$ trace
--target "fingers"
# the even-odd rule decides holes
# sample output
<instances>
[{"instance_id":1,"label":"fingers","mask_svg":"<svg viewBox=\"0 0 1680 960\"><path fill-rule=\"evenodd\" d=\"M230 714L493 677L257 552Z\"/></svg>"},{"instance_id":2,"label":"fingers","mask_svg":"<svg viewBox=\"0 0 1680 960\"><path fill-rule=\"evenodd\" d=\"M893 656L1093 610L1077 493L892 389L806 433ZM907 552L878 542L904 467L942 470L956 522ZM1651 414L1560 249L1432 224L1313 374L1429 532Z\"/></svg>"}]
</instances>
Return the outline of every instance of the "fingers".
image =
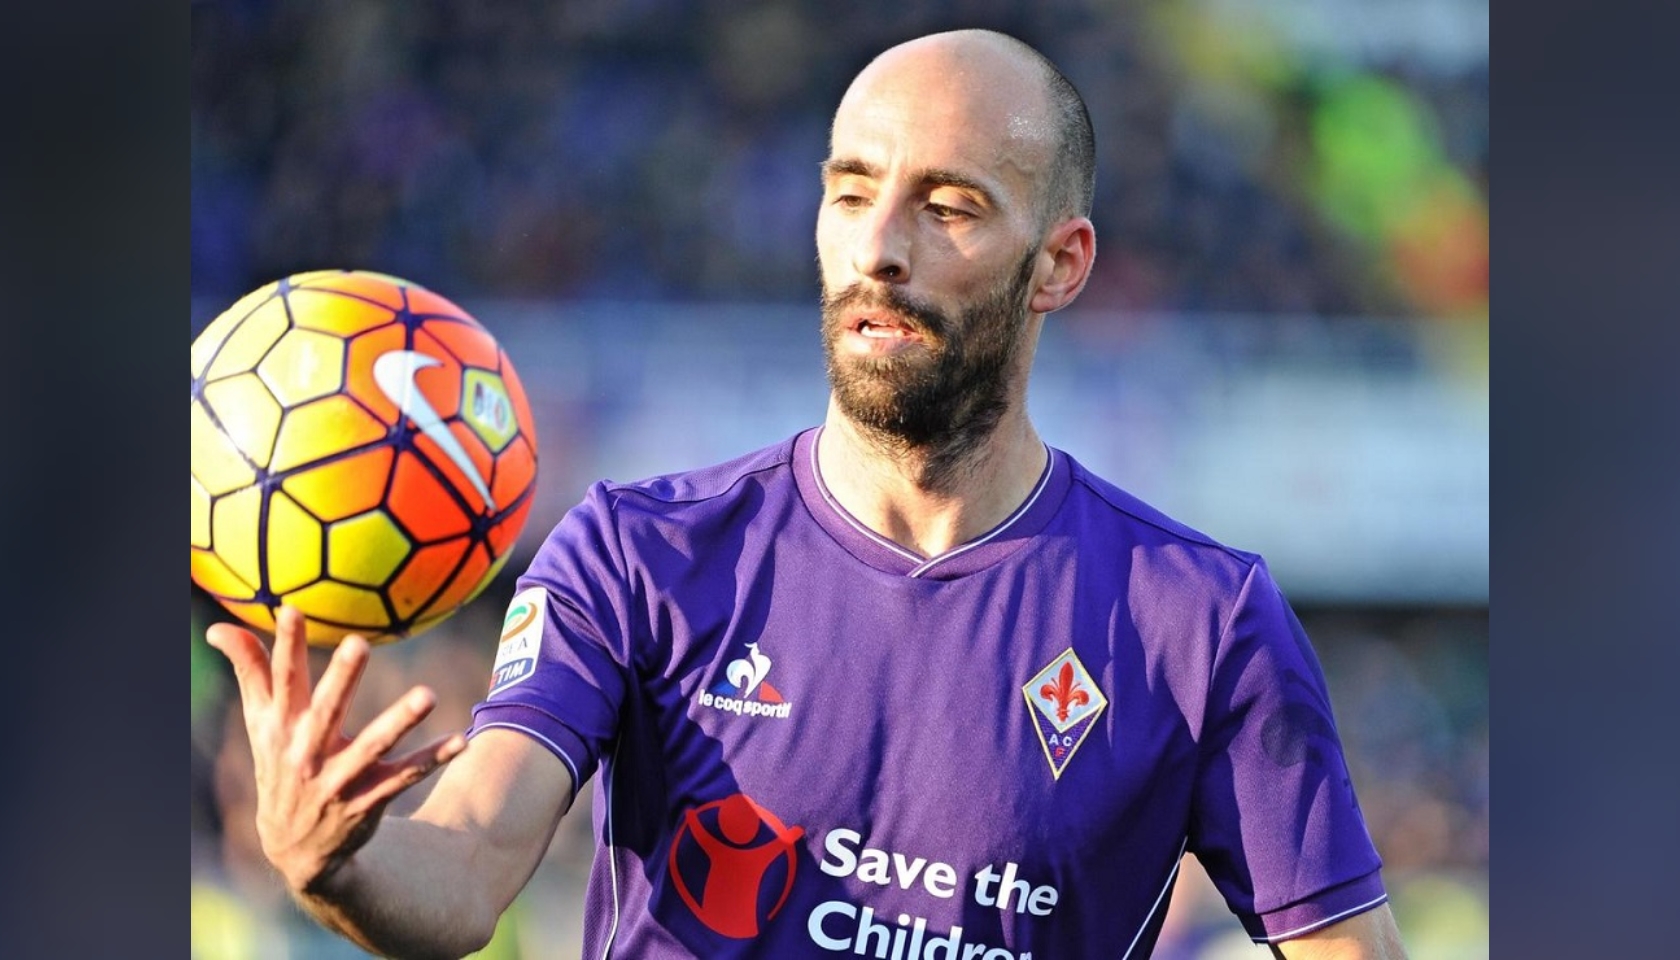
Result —
<instances>
[{"instance_id":1,"label":"fingers","mask_svg":"<svg viewBox=\"0 0 1680 960\"><path fill-rule=\"evenodd\" d=\"M427 687L415 687L389 706L352 739L345 739L343 728L354 695L369 661L369 645L364 638L352 634L341 641L312 693L304 619L298 610L283 605L277 613L272 656L253 632L226 622L210 626L206 640L230 660L245 701L248 726L260 710L265 720L253 728L253 750L257 750L257 726L266 731L270 762L276 788L287 792L301 786L299 779L311 780L364 810L371 810L415 784L466 749L462 734L447 735L388 763L381 759L429 715L436 705L436 695ZM264 766L259 756L259 782Z\"/></svg>"},{"instance_id":2,"label":"fingers","mask_svg":"<svg viewBox=\"0 0 1680 960\"><path fill-rule=\"evenodd\" d=\"M312 724L309 736L315 749L324 752L332 742L332 738L342 729L348 709L367 664L369 647L366 640L356 635L350 635L340 642L312 695L309 712Z\"/></svg>"},{"instance_id":3,"label":"fingers","mask_svg":"<svg viewBox=\"0 0 1680 960\"><path fill-rule=\"evenodd\" d=\"M460 732L440 737L392 762L380 764L364 773L352 782L349 792L356 796L351 805L363 809L372 809L390 801L394 797L423 780L439 767L458 756L465 750L467 743L466 736Z\"/></svg>"},{"instance_id":4,"label":"fingers","mask_svg":"<svg viewBox=\"0 0 1680 960\"><path fill-rule=\"evenodd\" d=\"M374 767L405 735L413 729L431 712L436 702L435 694L427 687L419 686L410 690L375 717L335 758L334 763L342 767L345 780L353 779L366 769Z\"/></svg>"},{"instance_id":5,"label":"fingers","mask_svg":"<svg viewBox=\"0 0 1680 960\"><path fill-rule=\"evenodd\" d=\"M231 663L242 698L248 707L261 707L269 702L271 695L268 653L258 638L250 631L230 623L218 623L210 626L205 634L207 642L226 657Z\"/></svg>"},{"instance_id":6,"label":"fingers","mask_svg":"<svg viewBox=\"0 0 1680 960\"><path fill-rule=\"evenodd\" d=\"M300 611L290 606L282 606L277 613L272 663L272 701L279 716L288 720L307 707L310 702L307 653L308 647L305 637L304 618Z\"/></svg>"}]
</instances>

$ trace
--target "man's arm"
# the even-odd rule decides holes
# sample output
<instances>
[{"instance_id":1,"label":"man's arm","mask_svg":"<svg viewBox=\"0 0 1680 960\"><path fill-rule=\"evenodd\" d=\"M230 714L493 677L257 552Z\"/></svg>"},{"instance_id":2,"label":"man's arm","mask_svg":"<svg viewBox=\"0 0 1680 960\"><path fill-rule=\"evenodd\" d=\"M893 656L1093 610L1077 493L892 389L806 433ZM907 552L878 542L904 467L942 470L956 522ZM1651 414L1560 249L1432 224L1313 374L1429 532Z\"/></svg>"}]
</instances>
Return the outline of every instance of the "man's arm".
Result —
<instances>
[{"instance_id":1,"label":"man's arm","mask_svg":"<svg viewBox=\"0 0 1680 960\"><path fill-rule=\"evenodd\" d=\"M476 736L462 755L447 766L434 790L411 818L386 817L372 838L332 872L293 894L301 905L320 922L372 952L392 957L461 956L482 948L493 936L497 920L532 876L568 805L572 789L570 773L561 761L534 740L510 729L493 729Z\"/></svg>"},{"instance_id":2,"label":"man's arm","mask_svg":"<svg viewBox=\"0 0 1680 960\"><path fill-rule=\"evenodd\" d=\"M1305 935L1272 945L1272 953L1283 960L1406 960L1397 925L1388 904L1384 904Z\"/></svg>"},{"instance_id":3,"label":"man's arm","mask_svg":"<svg viewBox=\"0 0 1680 960\"><path fill-rule=\"evenodd\" d=\"M211 628L208 638L234 665L251 742L258 790L257 827L264 851L300 904L319 921L374 953L395 957L462 956L488 943L498 918L532 874L569 804L573 785L564 764L533 741L508 729L487 731L468 746L462 734L449 735L399 758L385 760L384 755L429 713L436 699L425 687L408 691L352 739L341 732L346 710L369 654L366 642L355 636L342 642L316 688L310 691L302 619L293 609L279 614L272 659L252 632L224 623ZM449 769L412 817L381 820L386 806L395 797L450 760Z\"/></svg>"}]
</instances>

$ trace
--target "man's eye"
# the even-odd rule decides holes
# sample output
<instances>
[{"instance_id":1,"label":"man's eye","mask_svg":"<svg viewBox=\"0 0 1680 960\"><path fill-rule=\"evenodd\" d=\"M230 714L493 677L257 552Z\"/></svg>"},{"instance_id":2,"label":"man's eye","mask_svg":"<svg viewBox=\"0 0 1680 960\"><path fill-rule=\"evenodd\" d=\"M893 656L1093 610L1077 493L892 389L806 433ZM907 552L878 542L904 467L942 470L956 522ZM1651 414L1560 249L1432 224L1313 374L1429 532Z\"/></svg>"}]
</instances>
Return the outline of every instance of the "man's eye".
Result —
<instances>
[{"instance_id":1,"label":"man's eye","mask_svg":"<svg viewBox=\"0 0 1680 960\"><path fill-rule=\"evenodd\" d=\"M928 203L926 209L940 220L951 221L965 219L970 216L967 212L947 205L935 203Z\"/></svg>"},{"instance_id":2,"label":"man's eye","mask_svg":"<svg viewBox=\"0 0 1680 960\"><path fill-rule=\"evenodd\" d=\"M842 208L851 209L856 209L866 206L868 202L866 198L862 196L853 194L841 194L834 197L833 204Z\"/></svg>"}]
</instances>

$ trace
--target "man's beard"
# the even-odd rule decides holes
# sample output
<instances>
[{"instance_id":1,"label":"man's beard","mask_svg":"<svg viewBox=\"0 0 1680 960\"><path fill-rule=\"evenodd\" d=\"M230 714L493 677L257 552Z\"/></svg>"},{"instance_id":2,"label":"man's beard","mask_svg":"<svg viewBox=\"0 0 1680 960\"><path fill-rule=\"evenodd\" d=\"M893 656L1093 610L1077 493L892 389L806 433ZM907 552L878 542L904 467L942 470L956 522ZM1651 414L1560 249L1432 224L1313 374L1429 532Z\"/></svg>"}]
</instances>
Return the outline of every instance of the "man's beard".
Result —
<instances>
[{"instance_id":1,"label":"man's beard","mask_svg":"<svg viewBox=\"0 0 1680 960\"><path fill-rule=\"evenodd\" d=\"M837 293L824 292L822 304L825 357L829 379L838 408L880 449L900 456L914 452L923 456L922 484L930 489L943 486L951 474L994 430L1009 406L1010 386L1022 348L1028 312L1026 302L1037 250L1028 250L1015 271L962 313L959 323L891 286L869 291L856 283ZM926 350L886 357L842 357L838 351L844 312L857 307L887 309L919 335Z\"/></svg>"}]
</instances>

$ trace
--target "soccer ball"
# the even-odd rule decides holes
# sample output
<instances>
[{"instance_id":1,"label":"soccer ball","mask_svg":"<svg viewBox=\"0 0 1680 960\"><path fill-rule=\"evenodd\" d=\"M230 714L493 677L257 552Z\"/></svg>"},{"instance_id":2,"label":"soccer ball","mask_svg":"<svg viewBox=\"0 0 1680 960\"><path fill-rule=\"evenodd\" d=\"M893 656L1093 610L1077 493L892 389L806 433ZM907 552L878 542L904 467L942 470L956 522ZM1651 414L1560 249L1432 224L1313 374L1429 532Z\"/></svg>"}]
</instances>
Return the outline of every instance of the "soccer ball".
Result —
<instances>
[{"instance_id":1,"label":"soccer ball","mask_svg":"<svg viewBox=\"0 0 1680 960\"><path fill-rule=\"evenodd\" d=\"M211 322L192 344L192 580L233 614L258 629L272 630L281 603L302 611L310 644L331 647L352 631L377 644L415 635L449 617L483 590L506 561L530 511L537 465L536 437L526 396L509 358L487 329L450 301L403 279L363 271L325 270L293 275L248 294Z\"/></svg>"}]
</instances>

